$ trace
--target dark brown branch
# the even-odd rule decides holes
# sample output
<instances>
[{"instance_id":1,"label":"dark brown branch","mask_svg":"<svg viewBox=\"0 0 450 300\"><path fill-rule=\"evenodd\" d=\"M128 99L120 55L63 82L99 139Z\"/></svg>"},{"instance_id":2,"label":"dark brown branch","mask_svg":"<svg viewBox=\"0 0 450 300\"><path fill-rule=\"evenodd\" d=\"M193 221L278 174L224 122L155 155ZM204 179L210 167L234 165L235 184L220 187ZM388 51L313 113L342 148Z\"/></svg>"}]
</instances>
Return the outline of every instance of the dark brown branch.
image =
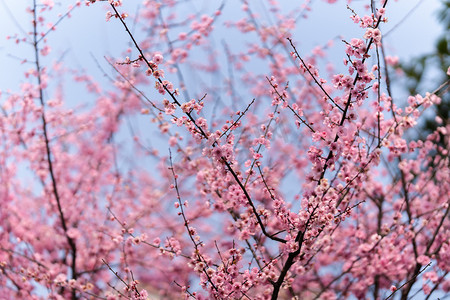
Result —
<instances>
[{"instance_id":1,"label":"dark brown branch","mask_svg":"<svg viewBox=\"0 0 450 300\"><path fill-rule=\"evenodd\" d=\"M248 202L252 209L264 235L271 239L280 242L285 243L287 242L283 239L275 237L267 232L259 216L251 198L244 186L229 162L223 157L221 157L222 162L228 169L244 193L246 197ZM140 56L151 70L154 71L152 66L145 56L142 50L139 46L133 35L113 4L111 6L115 13L115 15L121 22L132 41L134 45L140 54ZM195 119L190 112L186 112L185 114L194 125L198 131L205 139L209 138L208 134L197 124ZM181 104L175 96L175 93L168 90L168 88L162 82L161 78L157 78L157 81L162 85L164 89L170 96L173 101L177 106L181 107ZM216 147L218 142L214 142L212 147Z\"/></svg>"},{"instance_id":2,"label":"dark brown branch","mask_svg":"<svg viewBox=\"0 0 450 300\"><path fill-rule=\"evenodd\" d=\"M431 264L431 262L430 262L421 270L416 274L409 280L407 281L398 288L393 292L386 298L383 300L387 300L391 298L397 291L401 290L404 286L408 284L412 281L414 280L415 282L416 277L426 270Z\"/></svg>"},{"instance_id":3,"label":"dark brown branch","mask_svg":"<svg viewBox=\"0 0 450 300\"><path fill-rule=\"evenodd\" d=\"M309 67L306 64L298 52L291 38L287 38L290 43L292 48L293 48L296 55L300 60L302 64L313 79L326 96L339 110L343 111L343 110L325 90L322 85L311 72Z\"/></svg>"},{"instance_id":4,"label":"dark brown branch","mask_svg":"<svg viewBox=\"0 0 450 300\"><path fill-rule=\"evenodd\" d=\"M59 218L67 241L71 251L71 277L76 280L78 275L76 268L77 250L75 240L70 237L67 232L68 230L67 223L65 219L57 186L52 159L52 155L48 136L47 121L45 115L45 107L43 90L42 85L41 71L38 46L39 40L36 38L38 37L37 28L36 0L33 0L33 43L35 55L35 62L38 82L39 98L42 109L42 113L41 118L43 127L43 131L48 167L51 179L52 187L58 210ZM73 300L77 298L74 288L72 291L72 298Z\"/></svg>"}]
</instances>

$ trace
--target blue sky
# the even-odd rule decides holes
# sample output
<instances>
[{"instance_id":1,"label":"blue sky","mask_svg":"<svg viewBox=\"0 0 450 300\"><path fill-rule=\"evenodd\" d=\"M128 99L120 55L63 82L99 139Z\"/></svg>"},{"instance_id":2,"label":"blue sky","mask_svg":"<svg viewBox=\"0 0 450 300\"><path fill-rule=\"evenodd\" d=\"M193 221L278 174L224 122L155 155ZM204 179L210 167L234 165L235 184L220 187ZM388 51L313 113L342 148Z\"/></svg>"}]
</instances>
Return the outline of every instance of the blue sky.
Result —
<instances>
[{"instance_id":1,"label":"blue sky","mask_svg":"<svg viewBox=\"0 0 450 300\"><path fill-rule=\"evenodd\" d=\"M73 13L71 18L65 20L59 25L57 30L49 36L49 43L54 50L53 54L64 55L65 60L74 68L89 69L88 73L99 75L98 69L95 65L92 57L102 60L104 55L119 55L121 48L127 40L118 22L105 22L105 12L103 3L98 3L90 7L77 8ZM384 25L383 33L397 26L386 38L387 52L397 53L404 58L409 58L432 50L437 37L442 31L442 27L437 23L436 12L441 7L441 0L390 0L388 7L388 13L389 23ZM25 13L25 7L30 4L32 0L0 0L0 90L4 91L10 88L16 90L23 77L23 71L32 66L22 66L20 62L23 58L32 57L32 49L23 45L17 45L11 40L6 40L6 36L21 32L17 25L18 23L25 32L31 30L30 15ZM344 5L338 3L331 6L320 0L315 0L312 5L313 10L308 19L302 20L299 26L300 30L294 36L302 41L304 49L311 49L315 46L342 33L350 33L355 32L356 27L348 20L349 12ZM240 1L231 0L227 2L224 14L233 13L240 7ZM70 3L69 1L55 1L54 13L63 12ZM139 1L127 0L125 3L130 7L129 11L133 12ZM219 4L219 1L193 1L197 3L210 3L211 9ZM289 6L298 1L280 0L279 4ZM367 1L355 0L350 4L356 8ZM261 1L250 2L257 6ZM403 20L406 15L410 16Z\"/></svg>"}]
</instances>

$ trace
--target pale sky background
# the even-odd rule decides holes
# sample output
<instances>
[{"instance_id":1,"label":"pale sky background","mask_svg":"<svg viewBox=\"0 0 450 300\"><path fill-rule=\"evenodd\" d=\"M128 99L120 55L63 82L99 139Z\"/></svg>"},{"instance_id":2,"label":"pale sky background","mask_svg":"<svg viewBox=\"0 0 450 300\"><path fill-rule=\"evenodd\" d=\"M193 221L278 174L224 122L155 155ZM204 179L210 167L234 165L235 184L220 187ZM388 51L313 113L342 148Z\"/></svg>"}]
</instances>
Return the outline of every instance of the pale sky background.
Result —
<instances>
[{"instance_id":1,"label":"pale sky background","mask_svg":"<svg viewBox=\"0 0 450 300\"><path fill-rule=\"evenodd\" d=\"M54 49L51 56L53 60L64 53L64 62L75 68L87 69L87 73L95 75L101 74L92 57L94 57L104 65L104 54L119 56L124 45L129 41L118 21L105 22L105 3L97 3L90 7L80 7L73 12L72 17L61 22L56 31L49 36L49 44ZM396 53L402 58L408 58L431 51L438 35L442 33L443 28L437 22L437 11L441 6L441 0L390 0L387 10L389 22L382 27L382 32L386 32L400 22L415 7L417 8L392 32L385 38L388 53ZM23 81L23 71L32 67L31 65L25 66L20 63L23 58L32 57L32 48L24 45L17 45L11 40L6 40L6 36L21 32L17 25L18 22L24 31L31 30L30 15L25 13L25 7L33 2L29 0L0 0L0 90L4 91L8 89L17 90L19 82ZM322 0L314 0L309 18L299 21L298 29L293 36L306 51L340 34L345 34L346 38L351 38L352 32L359 37L358 28L348 19L349 11L340 2L331 6ZM220 23L225 19L227 13L233 13L240 8L241 2L236 0L228 0ZM53 12L64 12L67 6L76 1L56 1ZM135 11L138 0L124 0L131 14ZM304 1L279 0L280 5L292 6ZM209 11L213 11L222 1L206 1L211 6ZM369 1L353 0L350 5L357 8L361 4ZM192 2L200 8L205 1L195 0ZM258 6L261 0L251 0L251 5ZM12 14L16 20L11 19Z\"/></svg>"}]
</instances>

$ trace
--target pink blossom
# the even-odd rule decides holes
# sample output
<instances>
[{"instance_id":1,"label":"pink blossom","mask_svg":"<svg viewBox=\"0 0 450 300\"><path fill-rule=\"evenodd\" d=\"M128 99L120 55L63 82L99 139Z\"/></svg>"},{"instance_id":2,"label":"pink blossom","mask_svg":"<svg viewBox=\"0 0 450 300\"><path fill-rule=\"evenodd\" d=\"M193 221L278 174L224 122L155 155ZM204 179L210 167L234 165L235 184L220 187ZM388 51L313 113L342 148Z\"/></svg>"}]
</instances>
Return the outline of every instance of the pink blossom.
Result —
<instances>
[{"instance_id":1,"label":"pink blossom","mask_svg":"<svg viewBox=\"0 0 450 300\"><path fill-rule=\"evenodd\" d=\"M398 61L406 59L387 44L384 55L380 55L381 31L391 8L383 1L365 2L352 8L350 1L324 1L352 15L346 22L356 30L341 33L336 46L316 33L317 43L312 46L297 33L310 19L326 13L317 11L309 0L292 10L279 1L267 0L262 8L252 1L245 1L234 11L214 1L197 12L191 2L140 0L139 9L129 15L119 1L108 0L105 23L115 33L106 59L113 67L91 74L92 60L80 61L81 69L65 58L52 63L47 54L63 52L54 38L56 30L67 36L65 23L76 22L69 18L72 8L57 7L62 13L55 18L52 1L42 1L27 10L32 23L20 22L25 31L10 35L11 42L27 48L19 61L29 64L19 81L1 92L0 138L0 272L0 296L6 299L71 298L134 299L158 298L177 299L268 299L296 297L300 299L362 299L393 294L405 283L412 282L400 288L404 297L449 292L450 282L441 277L450 269L448 202L449 185L448 140L450 129L445 119L432 115L441 100L435 90L401 98L390 96L389 85L396 92L405 75L388 70L388 79L383 66L399 68ZM82 33L86 40L103 30L96 25ZM437 129L423 132L422 123L435 119ZM87 6L102 4L89 0Z\"/></svg>"}]
</instances>

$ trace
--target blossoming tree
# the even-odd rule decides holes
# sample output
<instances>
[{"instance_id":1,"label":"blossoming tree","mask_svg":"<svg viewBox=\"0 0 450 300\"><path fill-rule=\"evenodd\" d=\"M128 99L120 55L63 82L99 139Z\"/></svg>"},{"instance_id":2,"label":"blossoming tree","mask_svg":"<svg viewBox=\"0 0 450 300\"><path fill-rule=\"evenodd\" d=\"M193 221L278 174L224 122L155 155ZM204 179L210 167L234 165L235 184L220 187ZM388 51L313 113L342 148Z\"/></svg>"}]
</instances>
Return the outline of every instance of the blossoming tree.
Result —
<instances>
[{"instance_id":1,"label":"blossoming tree","mask_svg":"<svg viewBox=\"0 0 450 300\"><path fill-rule=\"evenodd\" d=\"M214 2L215 12L186 14L190 1L144 0L135 15L118 1L90 1L75 3L48 29L45 18L55 9L53 1L31 2L28 10L32 20L30 31L16 37L19 44L33 48L33 56L25 59L34 66L25 75L19 92L2 92L0 171L0 294L2 299L341 299L408 299L417 294L427 298L450 291L449 148L449 124L442 124L423 141L405 136L448 88L448 81L425 95L412 95L405 100L392 95L389 74L396 61L384 48L382 25L387 22L391 1L365 1L366 7L348 2L349 21L364 33L337 41L344 47L337 62L327 56L331 41L305 54L292 34L299 19L308 17L310 0L288 11L275 1L265 1L267 17L256 14L253 1ZM107 6L106 20L120 24L128 38L114 41L117 47L128 44L121 57L107 57L111 69L105 72L106 82L98 83L89 74L77 73L72 80L83 86L84 93L96 101L86 104L80 98L72 109L66 105L62 86L53 83L67 71L61 62L50 64L52 35L60 22L71 22L68 17L82 6ZM240 19L222 12L230 5L244 17ZM139 131L129 121L144 120ZM326 1L334 6L348 4L330 0ZM220 35L224 32L233 36L230 41ZM214 29L225 24L225 32ZM238 37L245 42L233 44ZM204 82L213 77L212 85Z\"/></svg>"}]
</instances>

